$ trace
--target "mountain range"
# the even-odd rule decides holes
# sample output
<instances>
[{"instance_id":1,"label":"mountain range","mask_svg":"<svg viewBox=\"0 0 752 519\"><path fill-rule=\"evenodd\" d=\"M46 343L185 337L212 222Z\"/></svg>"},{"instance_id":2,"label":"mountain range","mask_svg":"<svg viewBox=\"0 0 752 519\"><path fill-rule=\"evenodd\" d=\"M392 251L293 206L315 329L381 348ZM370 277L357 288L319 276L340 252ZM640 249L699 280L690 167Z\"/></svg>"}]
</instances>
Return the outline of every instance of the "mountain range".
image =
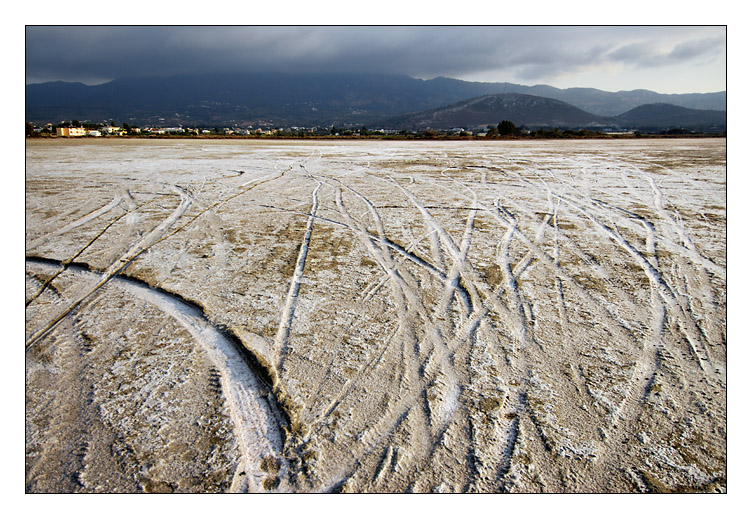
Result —
<instances>
[{"instance_id":1,"label":"mountain range","mask_svg":"<svg viewBox=\"0 0 752 519\"><path fill-rule=\"evenodd\" d=\"M694 110L726 111L726 92L695 94L661 94L646 90L611 92L587 88L560 89L545 85L526 86L509 83L471 82L447 78L424 80L401 75L349 74L235 73L172 76L165 78L125 78L91 86L80 83L56 82L26 85L26 120L38 124L74 119L93 122L112 121L143 125L225 126L234 125L273 126L350 126L372 125L395 118L452 105L492 94L522 94L548 99L539 105L556 101L572 106L557 108L556 113L567 111L576 120L600 121L599 117L622 116L640 105L662 103ZM543 126L557 126L554 120L540 120Z\"/></svg>"},{"instance_id":2,"label":"mountain range","mask_svg":"<svg viewBox=\"0 0 752 519\"><path fill-rule=\"evenodd\" d=\"M610 128L657 130L680 127L691 130L706 131L723 131L726 127L726 112L714 110L697 110L665 103L644 104L617 116L596 115L559 100L524 94L508 93L486 95L433 109L390 118L381 122L381 126L414 130L430 128L480 128L498 124L502 120L512 121L516 125L531 128L551 127L566 128L589 128L593 129Z\"/></svg>"}]
</instances>

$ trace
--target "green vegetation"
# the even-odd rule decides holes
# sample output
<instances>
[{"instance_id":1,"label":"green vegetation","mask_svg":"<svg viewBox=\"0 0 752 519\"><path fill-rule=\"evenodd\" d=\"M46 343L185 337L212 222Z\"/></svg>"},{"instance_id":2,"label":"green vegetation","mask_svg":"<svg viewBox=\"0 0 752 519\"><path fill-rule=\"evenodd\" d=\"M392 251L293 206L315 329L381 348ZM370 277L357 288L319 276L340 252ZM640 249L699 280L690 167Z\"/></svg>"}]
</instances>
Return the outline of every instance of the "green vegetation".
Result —
<instances>
[{"instance_id":1,"label":"green vegetation","mask_svg":"<svg viewBox=\"0 0 752 519\"><path fill-rule=\"evenodd\" d=\"M517 133L517 129L516 125L512 122L507 120L504 120L499 123L497 128L500 136L513 135Z\"/></svg>"},{"instance_id":2,"label":"green vegetation","mask_svg":"<svg viewBox=\"0 0 752 519\"><path fill-rule=\"evenodd\" d=\"M538 129L530 132L530 138L542 139L582 138L605 137L609 135L600 131L579 129L581 130L574 130L568 129L563 131L558 128L553 128L549 129Z\"/></svg>"}]
</instances>

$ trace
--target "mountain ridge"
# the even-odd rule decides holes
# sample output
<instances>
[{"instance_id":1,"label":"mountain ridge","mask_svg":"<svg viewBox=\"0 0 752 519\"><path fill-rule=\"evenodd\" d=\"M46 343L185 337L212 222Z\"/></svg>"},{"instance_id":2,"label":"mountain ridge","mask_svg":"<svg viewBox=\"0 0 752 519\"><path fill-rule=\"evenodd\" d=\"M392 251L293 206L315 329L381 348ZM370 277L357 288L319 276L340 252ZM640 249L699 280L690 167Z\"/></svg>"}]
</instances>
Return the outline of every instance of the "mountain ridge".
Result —
<instances>
[{"instance_id":1,"label":"mountain ridge","mask_svg":"<svg viewBox=\"0 0 752 519\"><path fill-rule=\"evenodd\" d=\"M43 123L74 119L95 121L110 120L147 124L196 125L250 124L255 125L361 125L412 112L430 109L485 95L499 93L518 93L531 95L554 94L541 96L559 100L596 115L617 115L647 102L664 102L671 100L682 103L688 108L707 105L725 108L726 93L688 94L660 94L645 90L616 93L586 88L560 89L546 85L527 86L510 83L471 82L443 77L425 80L402 75L348 74L235 73L229 74L184 75L158 78L122 78L98 85L62 82L35 83L26 86L26 117L29 122Z\"/></svg>"},{"instance_id":2,"label":"mountain ridge","mask_svg":"<svg viewBox=\"0 0 752 519\"><path fill-rule=\"evenodd\" d=\"M474 129L497 124L504 119L531 129L550 127L601 129L605 128L636 129L668 129L672 127L684 127L688 129L702 131L726 131L726 112L710 110L697 110L664 103L641 105L614 117L589 113L563 101L525 94L507 93L486 95L445 106L386 119L381 124L386 127L412 130L457 128Z\"/></svg>"},{"instance_id":3,"label":"mountain ridge","mask_svg":"<svg viewBox=\"0 0 752 519\"><path fill-rule=\"evenodd\" d=\"M434 109L392 118L384 121L383 125L388 127L412 129L433 128L450 128L454 127L473 128L497 124L502 120L509 120L520 126L539 127L570 126L604 126L608 118L591 114L563 101L532 95L511 93L485 95Z\"/></svg>"}]
</instances>

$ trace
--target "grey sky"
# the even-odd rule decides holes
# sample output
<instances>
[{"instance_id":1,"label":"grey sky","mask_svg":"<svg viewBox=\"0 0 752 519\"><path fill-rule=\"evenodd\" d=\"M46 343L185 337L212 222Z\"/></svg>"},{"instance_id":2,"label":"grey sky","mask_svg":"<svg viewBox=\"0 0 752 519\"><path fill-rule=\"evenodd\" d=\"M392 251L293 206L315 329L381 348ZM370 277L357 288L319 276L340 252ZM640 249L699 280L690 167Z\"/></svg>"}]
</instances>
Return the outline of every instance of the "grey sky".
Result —
<instances>
[{"instance_id":1,"label":"grey sky","mask_svg":"<svg viewBox=\"0 0 752 519\"><path fill-rule=\"evenodd\" d=\"M27 26L26 31L26 83L61 80L95 84L121 77L167 76L174 74L233 71L368 72L405 74L426 79L441 76L477 81L506 81L525 84L543 83L559 87L593 87L611 91L643 88L664 93L712 92L726 89L726 27L640 27L636 26L544 27L523 26L465 27L396 26L384 27L153 27L77 27Z\"/></svg>"}]
</instances>

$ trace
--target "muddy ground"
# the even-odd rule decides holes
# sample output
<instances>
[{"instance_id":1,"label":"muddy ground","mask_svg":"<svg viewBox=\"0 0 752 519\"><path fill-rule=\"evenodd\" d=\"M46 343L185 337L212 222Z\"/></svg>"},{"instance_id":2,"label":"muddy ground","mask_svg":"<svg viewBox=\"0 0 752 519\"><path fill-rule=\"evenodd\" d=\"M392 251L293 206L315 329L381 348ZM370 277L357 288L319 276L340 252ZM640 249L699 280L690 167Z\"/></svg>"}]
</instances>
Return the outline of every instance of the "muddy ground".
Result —
<instances>
[{"instance_id":1,"label":"muddy ground","mask_svg":"<svg viewBox=\"0 0 752 519\"><path fill-rule=\"evenodd\" d=\"M724 139L543 142L366 142L81 140L26 141L26 492L726 492L726 143Z\"/></svg>"}]
</instances>

